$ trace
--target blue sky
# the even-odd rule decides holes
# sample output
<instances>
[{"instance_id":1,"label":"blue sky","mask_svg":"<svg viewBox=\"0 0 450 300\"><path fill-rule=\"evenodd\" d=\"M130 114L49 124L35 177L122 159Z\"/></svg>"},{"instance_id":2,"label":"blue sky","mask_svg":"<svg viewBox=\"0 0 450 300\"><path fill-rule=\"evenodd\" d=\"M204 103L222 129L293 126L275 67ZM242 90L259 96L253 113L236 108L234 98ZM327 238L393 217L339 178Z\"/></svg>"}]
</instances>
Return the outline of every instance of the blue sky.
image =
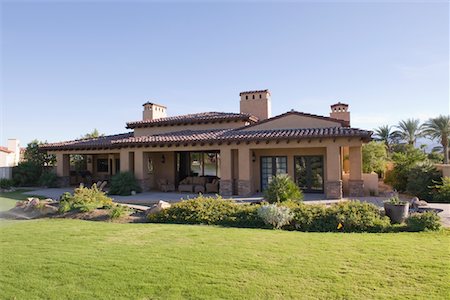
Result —
<instances>
[{"instance_id":1,"label":"blue sky","mask_svg":"<svg viewBox=\"0 0 450 300\"><path fill-rule=\"evenodd\" d=\"M324 115L329 114L329 105L339 101L349 103L352 116L352 126L366 129L412 117L424 119L450 113L449 78L449 7L448 1L413 2L395 1L297 2L281 3L229 2L167 3L139 1L129 3L101 1L93 2L56 1L32 3L3 1L1 5L1 99L0 144L5 144L7 138L19 138L23 145L33 139L56 141L76 138L96 128L102 133L111 134L125 132L125 122L141 119L142 103L149 100L168 106L169 115L206 111L238 111L240 91L269 88L272 93L272 113L276 115L291 109Z\"/></svg>"}]
</instances>

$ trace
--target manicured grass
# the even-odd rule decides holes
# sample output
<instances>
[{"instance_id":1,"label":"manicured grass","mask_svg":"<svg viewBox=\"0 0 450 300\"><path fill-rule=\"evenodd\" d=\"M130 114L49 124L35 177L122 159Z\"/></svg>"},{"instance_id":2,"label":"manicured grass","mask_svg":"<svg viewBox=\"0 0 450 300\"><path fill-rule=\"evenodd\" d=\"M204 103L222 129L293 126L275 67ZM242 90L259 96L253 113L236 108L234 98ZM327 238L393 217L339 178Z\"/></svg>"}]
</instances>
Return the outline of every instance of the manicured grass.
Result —
<instances>
[{"instance_id":1,"label":"manicured grass","mask_svg":"<svg viewBox=\"0 0 450 300\"><path fill-rule=\"evenodd\" d=\"M450 231L426 233L354 234L330 233L309 233L266 230L159 224L124 224L56 219L43 219L31 221L3 221L0 226L0 299L33 299L37 298L56 299L146 299L189 298L212 299L224 298L233 299L287 299L447 299L450 294L449 280L450 262Z\"/></svg>"}]
</instances>

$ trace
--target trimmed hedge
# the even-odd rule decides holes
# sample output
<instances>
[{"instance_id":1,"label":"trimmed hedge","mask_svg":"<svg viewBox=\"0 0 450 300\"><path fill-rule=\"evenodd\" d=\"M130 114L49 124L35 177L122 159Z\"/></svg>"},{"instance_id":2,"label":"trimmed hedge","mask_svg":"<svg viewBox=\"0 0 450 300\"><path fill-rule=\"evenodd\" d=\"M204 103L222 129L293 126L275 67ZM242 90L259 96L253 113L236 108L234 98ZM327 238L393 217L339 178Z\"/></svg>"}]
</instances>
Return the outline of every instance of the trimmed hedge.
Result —
<instances>
[{"instance_id":1,"label":"trimmed hedge","mask_svg":"<svg viewBox=\"0 0 450 300\"><path fill-rule=\"evenodd\" d=\"M148 215L149 222L162 223L195 224L220 225L225 226L250 227L264 227L263 221L258 217L257 212L258 205L237 204L229 200L225 200L220 197L217 198L200 196L190 200L182 201L173 205L169 208L164 210L159 213Z\"/></svg>"},{"instance_id":2,"label":"trimmed hedge","mask_svg":"<svg viewBox=\"0 0 450 300\"><path fill-rule=\"evenodd\" d=\"M381 232L388 231L391 226L389 219L381 215L379 208L372 204L358 201L347 201L332 205L328 207L321 205L307 205L303 204L293 210L294 214L294 218L292 223L295 230L305 231L324 232L342 231L347 232ZM340 228L339 223L342 227Z\"/></svg>"},{"instance_id":3,"label":"trimmed hedge","mask_svg":"<svg viewBox=\"0 0 450 300\"><path fill-rule=\"evenodd\" d=\"M440 229L441 227L440 219L435 212L425 212L423 213L415 213L410 215L406 220L407 228L410 231L416 232L419 231L435 231Z\"/></svg>"},{"instance_id":4,"label":"trimmed hedge","mask_svg":"<svg viewBox=\"0 0 450 300\"><path fill-rule=\"evenodd\" d=\"M292 230L305 231L328 232L336 231L353 232L383 232L391 230L391 225L388 218L381 215L380 211L375 205L357 201L353 201L343 202L327 207L323 205L308 205L299 203L289 202L277 204L281 207L288 207L293 214L293 218L289 225L284 226L283 228ZM229 200L225 200L221 198L216 198L200 196L200 197L190 200L183 201L175 204L171 207L156 214L152 214L147 217L150 222L163 223L194 224L220 225L225 226L269 228L264 223L262 218L258 216L257 212L261 205L237 204ZM342 228L337 228L341 224Z\"/></svg>"}]
</instances>

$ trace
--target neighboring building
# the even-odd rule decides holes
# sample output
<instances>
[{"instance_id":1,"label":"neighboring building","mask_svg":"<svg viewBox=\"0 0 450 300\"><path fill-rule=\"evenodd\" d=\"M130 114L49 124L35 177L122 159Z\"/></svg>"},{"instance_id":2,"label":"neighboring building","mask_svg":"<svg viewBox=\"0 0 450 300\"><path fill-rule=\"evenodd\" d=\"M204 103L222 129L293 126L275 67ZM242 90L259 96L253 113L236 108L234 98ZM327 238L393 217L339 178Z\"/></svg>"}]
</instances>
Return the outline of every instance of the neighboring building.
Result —
<instances>
[{"instance_id":1,"label":"neighboring building","mask_svg":"<svg viewBox=\"0 0 450 300\"><path fill-rule=\"evenodd\" d=\"M12 167L17 166L20 160L21 156L21 151L20 144L19 140L15 139L8 139L7 147L0 146L0 179L5 178L10 179L12 176Z\"/></svg>"},{"instance_id":2,"label":"neighboring building","mask_svg":"<svg viewBox=\"0 0 450 300\"><path fill-rule=\"evenodd\" d=\"M94 181L106 179L120 171L132 171L145 190L161 189L161 182L171 184L177 189L190 183L203 182L196 177L206 177L208 182L220 182L220 194L245 196L264 191L274 174L287 173L306 192L325 193L328 198L342 198L343 174L347 173L347 184L349 196L361 196L363 192L362 161L361 148L363 143L370 141L372 132L350 127L350 114L347 104L339 103L331 105L330 117L314 115L293 110L271 118L271 93L267 90L240 92L240 113L210 112L166 117L167 107L149 102L144 104L143 117L141 121L128 122L126 128L133 130L127 133L90 139L69 141L44 145L42 149L57 156L57 174L69 184L70 174L70 154L85 155L87 164L86 169Z\"/></svg>"}]
</instances>

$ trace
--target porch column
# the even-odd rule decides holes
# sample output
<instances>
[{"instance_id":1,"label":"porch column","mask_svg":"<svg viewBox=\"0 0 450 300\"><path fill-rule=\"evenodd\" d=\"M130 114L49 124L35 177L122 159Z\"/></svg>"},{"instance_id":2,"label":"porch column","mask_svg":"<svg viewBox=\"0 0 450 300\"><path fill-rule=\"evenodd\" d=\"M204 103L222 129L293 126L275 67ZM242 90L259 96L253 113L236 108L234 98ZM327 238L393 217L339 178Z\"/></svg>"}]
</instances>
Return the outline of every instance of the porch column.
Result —
<instances>
[{"instance_id":1,"label":"porch column","mask_svg":"<svg viewBox=\"0 0 450 300\"><path fill-rule=\"evenodd\" d=\"M362 149L361 145L356 147L349 147L349 161L350 165L349 184L349 197L359 197L364 196L364 185L362 175L363 171L362 170Z\"/></svg>"},{"instance_id":2,"label":"porch column","mask_svg":"<svg viewBox=\"0 0 450 300\"><path fill-rule=\"evenodd\" d=\"M239 166L238 183L238 192L239 196L248 196L252 194L251 181L251 152L249 148L240 148L238 151L238 162Z\"/></svg>"},{"instance_id":3,"label":"porch column","mask_svg":"<svg viewBox=\"0 0 450 300\"><path fill-rule=\"evenodd\" d=\"M123 172L129 172L130 170L130 157L129 152L123 149L120 152L120 171Z\"/></svg>"},{"instance_id":4,"label":"porch column","mask_svg":"<svg viewBox=\"0 0 450 300\"><path fill-rule=\"evenodd\" d=\"M134 156L134 174L138 182L143 190L145 191L149 190L148 181L148 175L146 170L148 157L146 153L144 153L142 149L140 149L135 151Z\"/></svg>"},{"instance_id":5,"label":"porch column","mask_svg":"<svg viewBox=\"0 0 450 300\"><path fill-rule=\"evenodd\" d=\"M220 149L220 177L221 175L220 182L220 194L223 196L231 196L233 191L232 172L232 151L230 148Z\"/></svg>"},{"instance_id":6,"label":"porch column","mask_svg":"<svg viewBox=\"0 0 450 300\"><path fill-rule=\"evenodd\" d=\"M63 187L71 185L70 184L70 155L68 154L57 153L56 156L56 161L57 165L56 170L57 176L60 177L60 181L59 185Z\"/></svg>"},{"instance_id":7,"label":"porch column","mask_svg":"<svg viewBox=\"0 0 450 300\"><path fill-rule=\"evenodd\" d=\"M341 172L342 174L341 167L340 148L338 145L334 145L327 146L326 153L327 157L326 170L327 179L326 177L325 189L326 199L338 199L342 198L342 187Z\"/></svg>"}]
</instances>

